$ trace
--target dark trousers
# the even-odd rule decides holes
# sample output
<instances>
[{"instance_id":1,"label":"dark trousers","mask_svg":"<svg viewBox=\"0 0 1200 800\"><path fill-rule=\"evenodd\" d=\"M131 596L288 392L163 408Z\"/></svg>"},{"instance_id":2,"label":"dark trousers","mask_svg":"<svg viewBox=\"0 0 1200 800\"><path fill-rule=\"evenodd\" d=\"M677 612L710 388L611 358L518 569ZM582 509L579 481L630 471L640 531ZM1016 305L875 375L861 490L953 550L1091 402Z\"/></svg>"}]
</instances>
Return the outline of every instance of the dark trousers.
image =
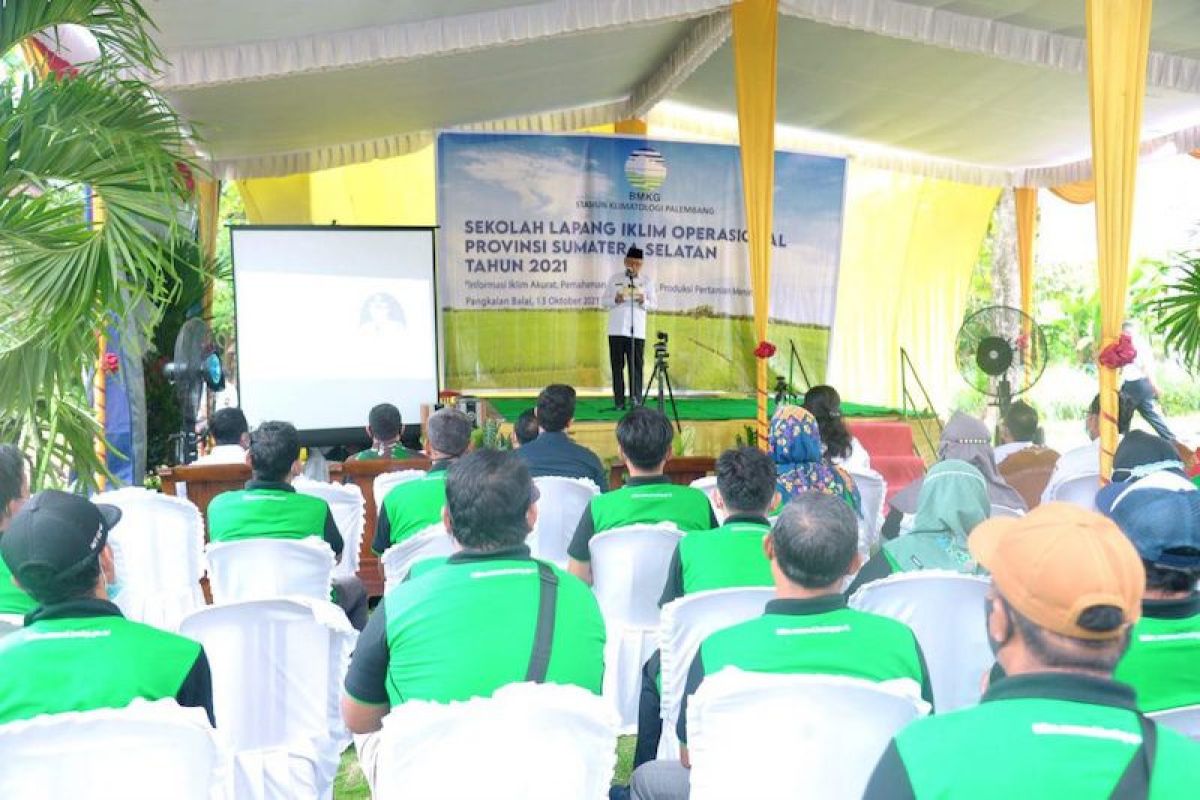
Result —
<instances>
[{"instance_id":1,"label":"dark trousers","mask_svg":"<svg viewBox=\"0 0 1200 800\"><path fill-rule=\"evenodd\" d=\"M632 349L630 346L631 338L627 336L608 336L613 386L614 405L623 406L631 397L634 403L640 400L642 389L644 348L645 340L641 338L632 338ZM627 365L630 372L630 392L626 393L625 374Z\"/></svg>"},{"instance_id":2,"label":"dark trousers","mask_svg":"<svg viewBox=\"0 0 1200 800\"><path fill-rule=\"evenodd\" d=\"M334 596L334 602L344 611L355 630L360 631L364 629L367 622L369 610L367 593L360 579L355 576L348 578L341 578L333 580Z\"/></svg>"},{"instance_id":3,"label":"dark trousers","mask_svg":"<svg viewBox=\"0 0 1200 800\"><path fill-rule=\"evenodd\" d=\"M660 652L656 650L643 667L641 678L641 691L639 701L637 737L633 761L633 768L656 759L662 731L662 722L660 714L660 696L658 681L661 670Z\"/></svg>"},{"instance_id":4,"label":"dark trousers","mask_svg":"<svg viewBox=\"0 0 1200 800\"><path fill-rule=\"evenodd\" d=\"M1134 404L1135 408L1159 436L1169 441L1175 441L1176 437L1169 428L1157 400L1154 395L1154 390L1150 380L1145 379L1130 381L1125 381L1121 388L1121 394L1127 397Z\"/></svg>"}]
</instances>

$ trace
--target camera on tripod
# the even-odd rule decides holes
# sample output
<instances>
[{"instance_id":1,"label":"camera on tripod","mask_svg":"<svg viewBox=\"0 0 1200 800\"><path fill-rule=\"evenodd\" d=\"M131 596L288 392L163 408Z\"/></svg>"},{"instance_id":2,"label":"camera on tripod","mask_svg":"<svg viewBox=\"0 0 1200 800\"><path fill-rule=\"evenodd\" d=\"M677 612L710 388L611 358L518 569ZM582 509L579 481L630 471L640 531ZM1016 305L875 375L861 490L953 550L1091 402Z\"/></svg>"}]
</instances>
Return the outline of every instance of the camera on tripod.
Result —
<instances>
[{"instance_id":1,"label":"camera on tripod","mask_svg":"<svg viewBox=\"0 0 1200 800\"><path fill-rule=\"evenodd\" d=\"M656 341L654 345L655 360L665 362L669 357L668 347L669 337L668 333L659 330L656 335Z\"/></svg>"}]
</instances>

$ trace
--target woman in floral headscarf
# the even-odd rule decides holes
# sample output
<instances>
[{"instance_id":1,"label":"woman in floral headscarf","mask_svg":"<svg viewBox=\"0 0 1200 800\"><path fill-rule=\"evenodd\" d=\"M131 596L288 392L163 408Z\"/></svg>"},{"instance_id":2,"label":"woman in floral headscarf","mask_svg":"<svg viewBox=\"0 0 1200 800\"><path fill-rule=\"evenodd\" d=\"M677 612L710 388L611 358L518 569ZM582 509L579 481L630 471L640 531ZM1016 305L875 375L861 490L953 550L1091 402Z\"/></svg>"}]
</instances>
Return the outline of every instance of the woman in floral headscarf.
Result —
<instances>
[{"instance_id":1,"label":"woman in floral headscarf","mask_svg":"<svg viewBox=\"0 0 1200 800\"><path fill-rule=\"evenodd\" d=\"M833 465L823 457L823 449L817 422L810 412L800 406L786 404L778 406L771 420L769 434L769 452L776 464L778 489L785 503L794 496L806 492L815 492L840 496L857 511L859 504L857 492L852 479L845 471Z\"/></svg>"}]
</instances>

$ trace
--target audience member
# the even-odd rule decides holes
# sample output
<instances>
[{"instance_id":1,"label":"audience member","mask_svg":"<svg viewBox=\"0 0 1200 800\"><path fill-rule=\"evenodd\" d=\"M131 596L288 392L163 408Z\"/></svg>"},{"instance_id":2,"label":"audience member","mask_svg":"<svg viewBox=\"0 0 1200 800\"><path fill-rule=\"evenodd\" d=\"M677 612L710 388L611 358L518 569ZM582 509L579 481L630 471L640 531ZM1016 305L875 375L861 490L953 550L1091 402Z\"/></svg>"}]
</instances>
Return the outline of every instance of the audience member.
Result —
<instances>
[{"instance_id":1,"label":"audience member","mask_svg":"<svg viewBox=\"0 0 1200 800\"><path fill-rule=\"evenodd\" d=\"M380 459L403 460L420 458L422 454L404 446L401 441L403 426L402 416L398 408L390 403L381 403L370 409L366 431L372 442L371 447L355 455L354 460L369 460Z\"/></svg>"},{"instance_id":2,"label":"audience member","mask_svg":"<svg viewBox=\"0 0 1200 800\"><path fill-rule=\"evenodd\" d=\"M1020 518L996 518L982 524L970 537L970 553L992 574L993 584L986 610L987 632L1007 677L993 683L978 706L913 722L897 735L877 765L865 793L866 800L924 797L1074 797L1191 797L1200 778L1200 746L1138 715L1133 690L1112 680L1113 669L1128 645L1130 626L1139 618L1145 577L1138 554L1111 520L1069 504L1049 503ZM1157 738L1156 754L1142 752Z\"/></svg>"},{"instance_id":3,"label":"audience member","mask_svg":"<svg viewBox=\"0 0 1200 800\"><path fill-rule=\"evenodd\" d=\"M1090 404L1085 421L1085 427L1090 443L1064 452L1059 459L1042 497L1042 503L1053 499L1058 487L1071 479L1087 475L1097 475L1099 471L1100 447L1099 435L1100 407L1100 398L1098 394ZM1118 431L1122 436L1129 431L1133 408L1123 397L1119 403L1118 418Z\"/></svg>"},{"instance_id":4,"label":"audience member","mask_svg":"<svg viewBox=\"0 0 1200 800\"><path fill-rule=\"evenodd\" d=\"M243 489L221 493L211 501L207 515L210 541L216 543L255 538L296 539L321 536L339 560L342 554L344 542L327 502L320 498L296 492L291 482L300 472L300 444L297 429L288 422L268 421L255 430L251 438L249 454L252 478ZM334 580L335 602L343 608L354 627L360 631L365 624L368 610L365 589L356 577Z\"/></svg>"},{"instance_id":5,"label":"audience member","mask_svg":"<svg viewBox=\"0 0 1200 800\"><path fill-rule=\"evenodd\" d=\"M29 482L24 455L13 445L0 445L0 541L8 523L21 508L29 496ZM4 561L0 558L0 614L24 616L36 608L38 604L23 590L16 586ZM0 636L17 627L0 621Z\"/></svg>"},{"instance_id":6,"label":"audience member","mask_svg":"<svg viewBox=\"0 0 1200 800\"><path fill-rule=\"evenodd\" d=\"M1196 488L1186 476L1184 464L1179 458L1174 444L1154 434L1139 430L1130 432L1123 437L1114 454L1111 483L1099 489L1096 498L1097 509L1104 513L1112 506L1115 499L1143 480L1153 476L1157 479L1149 485L1180 490Z\"/></svg>"},{"instance_id":7,"label":"audience member","mask_svg":"<svg viewBox=\"0 0 1200 800\"><path fill-rule=\"evenodd\" d=\"M850 432L843 419L840 396L832 386L818 385L809 389L804 396L803 407L812 414L817 423L823 448L823 454L831 463L844 467L849 471L862 472L871 470L870 455L857 439Z\"/></svg>"},{"instance_id":8,"label":"audience member","mask_svg":"<svg viewBox=\"0 0 1200 800\"><path fill-rule=\"evenodd\" d=\"M770 422L769 437L770 454L776 465L777 485L784 503L803 493L815 492L839 496L857 511L859 502L853 479L841 468L833 465L825 458L817 422L811 413L801 406L784 404L778 406Z\"/></svg>"},{"instance_id":9,"label":"audience member","mask_svg":"<svg viewBox=\"0 0 1200 800\"><path fill-rule=\"evenodd\" d=\"M466 453L471 444L472 425L470 419L458 409L443 408L430 415L426 425L426 452L433 464L425 476L398 484L389 491L383 500L377 522L372 549L380 555L390 547L441 521L446 499L445 486L448 470L452 462Z\"/></svg>"},{"instance_id":10,"label":"audience member","mask_svg":"<svg viewBox=\"0 0 1200 800\"><path fill-rule=\"evenodd\" d=\"M246 462L246 453L249 446L249 430L246 417L239 407L218 409L212 416L209 423L209 431L214 443L212 448L193 463L197 465L242 464Z\"/></svg>"},{"instance_id":11,"label":"audience member","mask_svg":"<svg viewBox=\"0 0 1200 800\"><path fill-rule=\"evenodd\" d=\"M706 677L730 666L756 672L839 675L902 686L932 704L932 693L927 669L917 639L906 625L888 618L847 608L840 591L844 578L858 567L856 516L844 503L829 496L806 492L789 501L763 546L770 562L777 599L769 602L762 617L721 630L704 640L690 668L677 729L681 743L687 743L687 703ZM685 748L681 762L655 761L642 765L632 774L631 789L634 800L688 797L688 758Z\"/></svg>"},{"instance_id":12,"label":"audience member","mask_svg":"<svg viewBox=\"0 0 1200 800\"><path fill-rule=\"evenodd\" d=\"M539 434L539 426L534 410L530 409L521 413L514 424L510 442L515 450L535 440Z\"/></svg>"},{"instance_id":13,"label":"audience member","mask_svg":"<svg viewBox=\"0 0 1200 800\"><path fill-rule=\"evenodd\" d=\"M525 541L536 520L536 491L527 468L515 454L483 449L455 461L445 481L444 525L461 548L444 565L398 585L380 603L359 640L346 678L341 710L350 730L363 734L379 731L382 719L392 707L411 700L446 702L488 696L506 684L528 680L575 685L597 694L601 692L605 627L597 602L585 584L551 565L532 559ZM360 763L373 783L377 738L359 740ZM554 612L544 618L539 609L544 605Z\"/></svg>"},{"instance_id":14,"label":"audience member","mask_svg":"<svg viewBox=\"0 0 1200 800\"><path fill-rule=\"evenodd\" d=\"M35 600L39 607L27 616L25 627L0 639L0 724L47 714L125 707L136 698L151 700L174 698L180 705L203 708L213 723L211 677L205 653L198 642L123 618L119 609L106 598L116 579L113 555L106 538L122 516L116 507L91 503L83 497L53 490L38 493L12 518L0 544L0 555L17 581Z\"/></svg>"},{"instance_id":15,"label":"audience member","mask_svg":"<svg viewBox=\"0 0 1200 800\"><path fill-rule=\"evenodd\" d=\"M672 484L663 471L670 454L674 431L669 420L662 412L637 405L623 416L616 429L619 453L629 472L629 477L624 487L593 498L583 513L568 547L569 571L591 585L592 579L590 543L593 536L610 529L630 525L672 523L685 532L716 528L716 520L706 493L694 488Z\"/></svg>"},{"instance_id":16,"label":"audience member","mask_svg":"<svg viewBox=\"0 0 1200 800\"><path fill-rule=\"evenodd\" d=\"M1157 434L1168 441L1174 442L1177 438L1169 428L1158 400L1160 392L1153 379L1153 375L1155 368L1153 351L1148 340L1140 334L1136 322L1129 320L1122 325L1122 332L1129 336L1136 354L1133 360L1121 369L1122 384L1120 388L1120 395L1128 401L1134 411L1140 414Z\"/></svg>"},{"instance_id":17,"label":"audience member","mask_svg":"<svg viewBox=\"0 0 1200 800\"><path fill-rule=\"evenodd\" d=\"M956 411L947 422L940 439L937 453L938 461L954 459L968 462L982 474L986 482L991 505L1024 512L1027 507L1021 495L1005 482L997 471L988 431L983 422L960 411ZM904 516L915 514L924 478L915 481L899 491L890 501L891 510L884 524L882 534L885 539L893 538L900 532Z\"/></svg>"},{"instance_id":18,"label":"audience member","mask_svg":"<svg viewBox=\"0 0 1200 800\"><path fill-rule=\"evenodd\" d=\"M609 486L605 468L595 453L571 440L567 432L575 414L576 404L576 391L569 385L553 384L544 388L538 395L535 413L540 431L535 440L520 447L518 454L528 467L534 478L551 476L590 479L602 492Z\"/></svg>"},{"instance_id":19,"label":"audience member","mask_svg":"<svg viewBox=\"0 0 1200 800\"><path fill-rule=\"evenodd\" d=\"M1029 509L1037 507L1041 502L1042 497L1060 457L1057 451L1041 445L1033 445L1024 448L1010 455L998 464L998 470L1004 481L1020 494Z\"/></svg>"},{"instance_id":20,"label":"audience member","mask_svg":"<svg viewBox=\"0 0 1200 800\"><path fill-rule=\"evenodd\" d=\"M716 461L717 484L716 505L729 513L719 528L692 533L681 539L674 552L659 605L664 605L690 593L736 587L771 586L773 582L770 564L763 552L763 539L771 531L767 515L776 498L774 463L768 456L754 447L726 450ZM657 650L644 666L639 707L638 733L634 759L634 767L655 758L661 733L659 678L661 669L660 658Z\"/></svg>"},{"instance_id":21,"label":"audience member","mask_svg":"<svg viewBox=\"0 0 1200 800\"><path fill-rule=\"evenodd\" d=\"M1042 444L1042 436L1038 412L1029 404L1020 399L1011 403L1007 412L1001 421L999 433L1000 444L994 448L994 457L998 468L1010 456L1022 450Z\"/></svg>"},{"instance_id":22,"label":"audience member","mask_svg":"<svg viewBox=\"0 0 1200 800\"><path fill-rule=\"evenodd\" d=\"M972 530L991 515L991 505L985 479L980 471L965 461L951 459L935 464L926 475L922 484L913 526L909 533L884 542L881 550L863 567L847 590L847 596L866 583L895 573L931 569L950 570L965 573L979 573L978 566L968 551L968 538Z\"/></svg>"},{"instance_id":23,"label":"audience member","mask_svg":"<svg viewBox=\"0 0 1200 800\"><path fill-rule=\"evenodd\" d=\"M1200 577L1200 491L1142 488L1134 484L1107 514L1131 541L1143 563L1147 580L1141 618L1133 627L1129 648L1116 667L1115 679L1131 686L1136 692L1139 709L1146 713L1200 704L1200 597L1195 588Z\"/></svg>"}]
</instances>

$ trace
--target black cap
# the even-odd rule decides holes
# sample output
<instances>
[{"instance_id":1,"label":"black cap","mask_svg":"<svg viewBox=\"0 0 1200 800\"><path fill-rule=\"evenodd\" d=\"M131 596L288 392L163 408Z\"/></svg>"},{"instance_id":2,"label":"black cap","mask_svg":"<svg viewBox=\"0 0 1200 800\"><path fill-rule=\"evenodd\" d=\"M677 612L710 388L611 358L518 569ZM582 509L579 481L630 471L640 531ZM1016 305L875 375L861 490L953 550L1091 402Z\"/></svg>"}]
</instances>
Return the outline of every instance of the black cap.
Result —
<instances>
[{"instance_id":1,"label":"black cap","mask_svg":"<svg viewBox=\"0 0 1200 800\"><path fill-rule=\"evenodd\" d=\"M7 530L0 539L0 554L14 576L34 597L79 574L95 560L106 544L109 532L121 519L121 511L114 506L95 504L80 496L56 490L46 490L32 496L11 520Z\"/></svg>"},{"instance_id":2,"label":"black cap","mask_svg":"<svg viewBox=\"0 0 1200 800\"><path fill-rule=\"evenodd\" d=\"M643 250L635 245L630 245L626 253L625 257L630 259L641 260L643 259Z\"/></svg>"}]
</instances>

